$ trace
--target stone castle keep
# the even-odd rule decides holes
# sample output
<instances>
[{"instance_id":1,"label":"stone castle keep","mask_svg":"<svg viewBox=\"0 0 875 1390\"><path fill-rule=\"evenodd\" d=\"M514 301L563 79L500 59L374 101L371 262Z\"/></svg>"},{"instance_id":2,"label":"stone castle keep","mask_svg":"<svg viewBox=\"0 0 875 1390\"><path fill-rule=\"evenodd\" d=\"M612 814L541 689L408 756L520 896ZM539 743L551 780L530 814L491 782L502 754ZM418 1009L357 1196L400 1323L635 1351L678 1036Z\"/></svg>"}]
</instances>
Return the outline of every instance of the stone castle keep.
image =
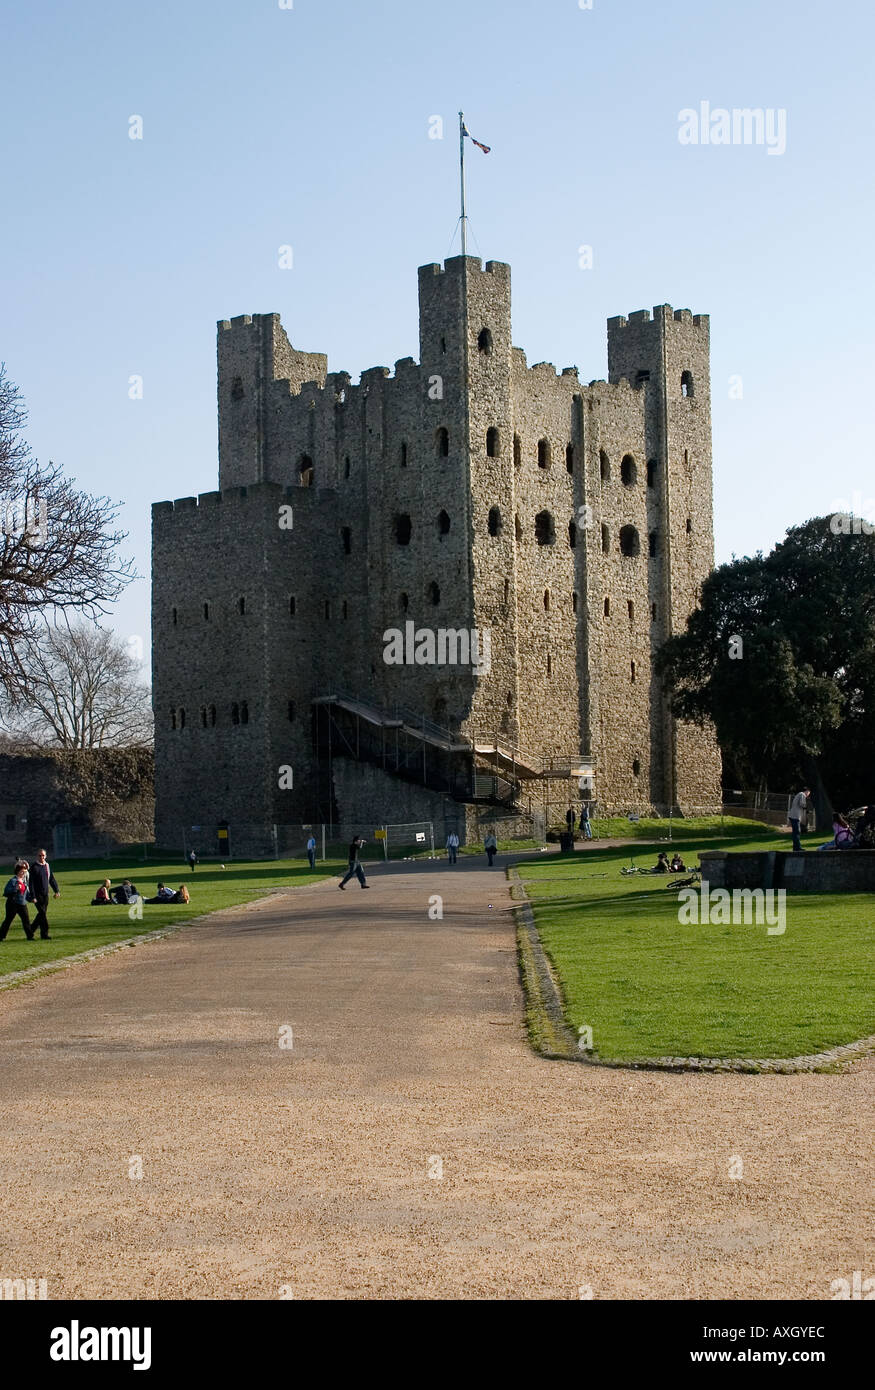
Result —
<instances>
[{"instance_id":1,"label":"stone castle keep","mask_svg":"<svg viewBox=\"0 0 875 1390\"><path fill-rule=\"evenodd\" d=\"M713 561L708 317L664 306L608 320L608 380L581 384L577 369L528 364L511 339L510 267L459 257L419 269L420 357L366 370L355 386L346 372L328 372L326 356L293 349L276 314L244 316L218 324L219 490L153 506L153 653L158 843L177 846L184 829L200 826L205 849L217 824L228 822L234 851L269 849L270 827L316 822L433 820L441 844L446 823L472 834L478 820L545 806L554 820L583 794L605 811L720 805L720 758L709 733L673 721L652 670L652 656L668 635L682 629ZM389 629L470 632L488 636L489 663L388 664L384 657Z\"/></svg>"}]
</instances>

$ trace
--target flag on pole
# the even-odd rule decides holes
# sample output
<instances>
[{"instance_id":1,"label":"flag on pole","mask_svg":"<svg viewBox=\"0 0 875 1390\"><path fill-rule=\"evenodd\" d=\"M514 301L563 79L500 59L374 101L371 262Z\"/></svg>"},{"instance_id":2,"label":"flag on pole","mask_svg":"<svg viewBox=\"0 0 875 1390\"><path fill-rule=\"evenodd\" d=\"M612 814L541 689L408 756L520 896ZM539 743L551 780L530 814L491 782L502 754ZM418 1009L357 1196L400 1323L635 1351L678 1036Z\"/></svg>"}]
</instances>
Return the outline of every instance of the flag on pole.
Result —
<instances>
[{"instance_id":1,"label":"flag on pole","mask_svg":"<svg viewBox=\"0 0 875 1390\"><path fill-rule=\"evenodd\" d=\"M472 137L463 121L462 130L463 136L471 139L473 144L479 148L485 154L489 154L492 148L478 141Z\"/></svg>"}]
</instances>

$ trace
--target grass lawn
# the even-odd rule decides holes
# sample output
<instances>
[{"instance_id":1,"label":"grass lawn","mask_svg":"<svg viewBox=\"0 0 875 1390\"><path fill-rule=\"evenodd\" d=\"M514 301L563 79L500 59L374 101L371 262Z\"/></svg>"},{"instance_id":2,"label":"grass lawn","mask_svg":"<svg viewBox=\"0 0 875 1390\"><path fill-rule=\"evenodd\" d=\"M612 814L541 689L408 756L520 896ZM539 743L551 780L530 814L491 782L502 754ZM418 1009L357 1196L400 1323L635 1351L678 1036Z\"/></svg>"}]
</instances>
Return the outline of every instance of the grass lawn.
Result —
<instances>
[{"instance_id":1,"label":"grass lawn","mask_svg":"<svg viewBox=\"0 0 875 1390\"><path fill-rule=\"evenodd\" d=\"M50 861L62 894L58 900L51 898L48 913L51 940L27 942L19 918L15 918L5 941L0 942L0 976L195 918L214 910L248 902L266 895L273 887L286 887L316 882L341 870L341 860L318 861L313 873L305 861L231 862L224 871L217 862L201 863L193 874L179 863L132 859ZM154 896L158 879L175 889L185 880L191 895L190 905L143 905L141 919L129 917L129 909L121 906L93 907L89 905L99 883L108 875L114 885L129 877L144 896ZM11 865L3 867L3 883L11 874ZM28 904L32 923L35 913L34 904Z\"/></svg>"},{"instance_id":2,"label":"grass lawn","mask_svg":"<svg viewBox=\"0 0 875 1390\"><path fill-rule=\"evenodd\" d=\"M603 1059L624 1060L645 1056L790 1057L853 1042L875 1032L871 963L875 934L872 894L787 894L785 934L769 936L764 925L679 924L677 892L666 889L664 879L619 874L632 855L639 866L650 866L663 845L657 823L652 843L600 850L595 846L570 858L522 862L518 868L533 904L540 937L560 979L567 1020L573 1029L592 1027L594 1052ZM787 838L751 822L735 822L732 835L722 834L717 824L674 822L673 835L689 867L697 863L696 851L715 848L762 849L787 846Z\"/></svg>"}]
</instances>

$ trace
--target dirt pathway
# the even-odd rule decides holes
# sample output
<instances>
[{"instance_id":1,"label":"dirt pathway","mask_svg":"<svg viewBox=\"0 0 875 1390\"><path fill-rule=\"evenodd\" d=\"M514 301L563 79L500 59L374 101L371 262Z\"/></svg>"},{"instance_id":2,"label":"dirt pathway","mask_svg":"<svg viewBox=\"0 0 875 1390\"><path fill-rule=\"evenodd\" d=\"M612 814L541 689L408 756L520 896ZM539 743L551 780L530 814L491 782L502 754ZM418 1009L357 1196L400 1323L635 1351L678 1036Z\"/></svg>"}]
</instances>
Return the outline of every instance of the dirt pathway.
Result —
<instances>
[{"instance_id":1,"label":"dirt pathway","mask_svg":"<svg viewBox=\"0 0 875 1390\"><path fill-rule=\"evenodd\" d=\"M873 1060L843 1075L774 1077L637 1074L541 1060L526 1045L507 886L503 873L463 859L457 867L417 862L376 869L369 892L323 883L0 995L0 1157L0 1277L47 1278L49 1297L578 1298L588 1285L594 1298L829 1298L832 1279L873 1275L870 1151ZM443 896L443 920L428 919L429 897Z\"/></svg>"}]
</instances>

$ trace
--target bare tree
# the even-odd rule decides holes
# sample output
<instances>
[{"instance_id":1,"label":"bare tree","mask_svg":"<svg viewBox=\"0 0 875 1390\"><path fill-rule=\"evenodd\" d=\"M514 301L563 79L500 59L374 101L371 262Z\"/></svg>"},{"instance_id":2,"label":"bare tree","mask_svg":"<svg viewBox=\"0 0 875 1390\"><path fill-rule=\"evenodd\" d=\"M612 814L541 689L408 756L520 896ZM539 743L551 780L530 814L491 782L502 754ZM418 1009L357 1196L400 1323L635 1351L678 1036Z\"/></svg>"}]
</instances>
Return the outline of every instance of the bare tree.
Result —
<instances>
[{"instance_id":1,"label":"bare tree","mask_svg":"<svg viewBox=\"0 0 875 1390\"><path fill-rule=\"evenodd\" d=\"M0 364L0 687L19 695L27 685L27 670L20 651L47 623L77 613L94 619L105 613L134 575L130 561L121 562L116 553L126 534L114 529L118 506L105 497L94 497L77 489L56 464L35 462L21 432L28 417L18 389L7 377L4 364Z\"/></svg>"},{"instance_id":2,"label":"bare tree","mask_svg":"<svg viewBox=\"0 0 875 1390\"><path fill-rule=\"evenodd\" d=\"M85 624L68 629L48 627L39 638L30 638L17 653L26 671L26 680L14 684L13 693L5 702L4 721L21 743L75 750L148 745L153 740L149 690L139 678L126 646L112 632Z\"/></svg>"}]
</instances>

